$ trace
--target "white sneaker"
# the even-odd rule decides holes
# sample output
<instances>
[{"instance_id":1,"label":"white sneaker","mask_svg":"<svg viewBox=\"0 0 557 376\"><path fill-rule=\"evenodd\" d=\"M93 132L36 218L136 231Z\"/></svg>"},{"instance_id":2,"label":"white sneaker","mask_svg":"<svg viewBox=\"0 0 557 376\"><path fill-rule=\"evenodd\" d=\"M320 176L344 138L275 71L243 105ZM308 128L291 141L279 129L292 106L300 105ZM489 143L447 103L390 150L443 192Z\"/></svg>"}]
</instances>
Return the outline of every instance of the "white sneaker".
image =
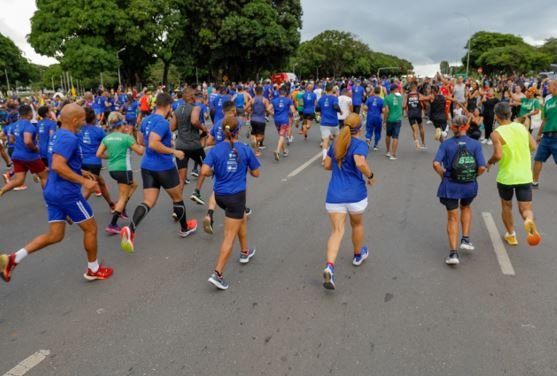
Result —
<instances>
[{"instance_id":1,"label":"white sneaker","mask_svg":"<svg viewBox=\"0 0 557 376\"><path fill-rule=\"evenodd\" d=\"M384 157L391 158L391 156L392 156L390 152L388 152L384 155L386 156Z\"/></svg>"},{"instance_id":2,"label":"white sneaker","mask_svg":"<svg viewBox=\"0 0 557 376\"><path fill-rule=\"evenodd\" d=\"M483 139L480 141L482 144L486 144L487 143L487 139L483 138L485 139Z\"/></svg>"},{"instance_id":3,"label":"white sneaker","mask_svg":"<svg viewBox=\"0 0 557 376\"><path fill-rule=\"evenodd\" d=\"M394 161L398 160L397 159L397 157L395 156L391 156L390 155L389 160Z\"/></svg>"},{"instance_id":4,"label":"white sneaker","mask_svg":"<svg viewBox=\"0 0 557 376\"><path fill-rule=\"evenodd\" d=\"M488 145L493 145L493 143L491 139L490 139L485 143Z\"/></svg>"}]
</instances>

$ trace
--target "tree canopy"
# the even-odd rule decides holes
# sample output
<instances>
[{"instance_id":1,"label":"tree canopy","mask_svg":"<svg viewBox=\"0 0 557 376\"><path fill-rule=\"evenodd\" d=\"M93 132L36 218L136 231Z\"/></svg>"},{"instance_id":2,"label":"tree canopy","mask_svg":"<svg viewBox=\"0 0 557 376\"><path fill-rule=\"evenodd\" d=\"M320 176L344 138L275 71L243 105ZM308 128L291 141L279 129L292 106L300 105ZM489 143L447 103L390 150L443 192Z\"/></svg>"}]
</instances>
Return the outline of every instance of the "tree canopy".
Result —
<instances>
[{"instance_id":1,"label":"tree canopy","mask_svg":"<svg viewBox=\"0 0 557 376\"><path fill-rule=\"evenodd\" d=\"M1 34L0 35L0 67L1 87L6 87L5 75L7 72L11 87L15 87L16 83L17 82L24 85L37 78L38 72L37 68L24 57L21 51L12 40Z\"/></svg>"},{"instance_id":2,"label":"tree canopy","mask_svg":"<svg viewBox=\"0 0 557 376\"><path fill-rule=\"evenodd\" d=\"M310 40L302 43L290 63L290 67L297 71L303 76L344 76L355 75L355 76L376 74L380 68L393 68L389 73L405 73L412 68L412 64L403 59L373 51L353 34L346 32L334 30L326 30Z\"/></svg>"}]
</instances>

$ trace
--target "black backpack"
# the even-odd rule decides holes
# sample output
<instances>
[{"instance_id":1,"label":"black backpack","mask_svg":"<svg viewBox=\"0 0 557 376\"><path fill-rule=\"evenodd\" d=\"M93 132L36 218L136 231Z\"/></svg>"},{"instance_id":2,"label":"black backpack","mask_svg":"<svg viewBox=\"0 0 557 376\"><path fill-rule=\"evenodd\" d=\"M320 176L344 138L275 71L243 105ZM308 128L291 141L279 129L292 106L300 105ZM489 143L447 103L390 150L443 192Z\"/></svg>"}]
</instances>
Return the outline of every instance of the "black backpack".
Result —
<instances>
[{"instance_id":1,"label":"black backpack","mask_svg":"<svg viewBox=\"0 0 557 376\"><path fill-rule=\"evenodd\" d=\"M464 141L460 141L455 136L455 141L458 145L458 149L456 155L455 155L451 164L450 175L451 180L458 183L468 183L476 181L478 166L474 155L468 150Z\"/></svg>"}]
</instances>

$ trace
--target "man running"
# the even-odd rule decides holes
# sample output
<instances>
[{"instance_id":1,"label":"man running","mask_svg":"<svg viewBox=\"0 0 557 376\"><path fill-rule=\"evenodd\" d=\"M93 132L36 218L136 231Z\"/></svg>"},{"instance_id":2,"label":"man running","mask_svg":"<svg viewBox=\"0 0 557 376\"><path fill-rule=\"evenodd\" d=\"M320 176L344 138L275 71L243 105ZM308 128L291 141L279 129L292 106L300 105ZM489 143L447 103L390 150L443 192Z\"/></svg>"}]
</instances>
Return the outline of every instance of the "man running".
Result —
<instances>
[{"instance_id":1,"label":"man running","mask_svg":"<svg viewBox=\"0 0 557 376\"><path fill-rule=\"evenodd\" d=\"M398 160L396 155L398 147L398 140L402 123L403 105L403 97L400 92L400 88L398 84L392 84L390 88L390 94L385 97L384 102L384 122L386 126L386 157L393 161ZM392 149L391 146L391 139L392 141Z\"/></svg>"},{"instance_id":2,"label":"man running","mask_svg":"<svg viewBox=\"0 0 557 376\"><path fill-rule=\"evenodd\" d=\"M32 108L28 105L21 105L19 108L19 114L20 118L16 123L12 125L12 131L14 139L14 150L12 156L14 168L14 179L9 181L0 191L0 197L11 190L24 184L27 171L37 175L44 189L48 175L47 168L41 160L37 143L37 127L30 122L33 116Z\"/></svg>"},{"instance_id":3,"label":"man running","mask_svg":"<svg viewBox=\"0 0 557 376\"><path fill-rule=\"evenodd\" d=\"M94 181L84 178L81 174L81 158L79 148L79 140L75 134L85 121L85 111L76 104L67 104L62 110L60 118L61 127L53 136L49 148L50 170L47 183L44 190L44 198L47 205L49 228L49 232L36 238L20 250L10 254L0 254L0 272L2 277L6 282L10 281L13 270L26 256L50 245L60 242L64 238L66 218L79 225L84 234L83 240L88 262L84 278L90 281L108 279L113 273L113 269L98 263L97 254L97 228L92 209L82 195L81 186L88 190L94 190L98 184Z\"/></svg>"},{"instance_id":4,"label":"man running","mask_svg":"<svg viewBox=\"0 0 557 376\"><path fill-rule=\"evenodd\" d=\"M443 134L447 127L446 101L445 96L440 93L438 85L433 85L431 88L431 95L429 96L430 108L430 112L429 119L432 121L435 128L435 140L442 143L444 139Z\"/></svg>"},{"instance_id":5,"label":"man running","mask_svg":"<svg viewBox=\"0 0 557 376\"><path fill-rule=\"evenodd\" d=\"M547 99L544 106L543 117L543 121L537 136L537 142L539 143L535 158L533 182L533 188L539 188L539 181L543 165L552 154L555 163L557 163L557 80L551 80L548 85L548 89L551 94L551 98Z\"/></svg>"},{"instance_id":6,"label":"man running","mask_svg":"<svg viewBox=\"0 0 557 376\"><path fill-rule=\"evenodd\" d=\"M408 116L409 122L412 128L413 137L416 149L417 150L421 150L426 149L425 140L425 133L423 125L422 114L423 111L422 102L424 99L417 90L417 86L416 82L412 82L410 86L410 90L407 95L404 108L406 111ZM421 138L422 143L420 144L419 138Z\"/></svg>"},{"instance_id":7,"label":"man running","mask_svg":"<svg viewBox=\"0 0 557 376\"><path fill-rule=\"evenodd\" d=\"M381 88L377 86L373 90L370 96L368 97L364 106L364 110L367 111L366 124L366 141L369 147L373 139L373 150L375 151L379 150L379 142L381 138L382 126L382 118L384 110L384 100L379 95L381 92Z\"/></svg>"},{"instance_id":8,"label":"man running","mask_svg":"<svg viewBox=\"0 0 557 376\"><path fill-rule=\"evenodd\" d=\"M364 102L365 89L361 86L361 80L357 78L355 85L352 89L352 98L353 112L359 114L360 114L360 110L362 105Z\"/></svg>"},{"instance_id":9,"label":"man running","mask_svg":"<svg viewBox=\"0 0 557 376\"><path fill-rule=\"evenodd\" d=\"M38 123L37 127L38 131L38 144L40 156L45 166L48 166L48 147L50 140L54 134L57 128L56 122L50 118L51 114L50 110L48 106L41 106L38 110L38 114L41 119Z\"/></svg>"},{"instance_id":10,"label":"man running","mask_svg":"<svg viewBox=\"0 0 557 376\"><path fill-rule=\"evenodd\" d=\"M339 132L339 123L337 114L341 112L338 99L333 93L333 83L327 83L325 89L326 93L319 100L316 109L319 114L320 112L321 120L321 127L320 125L322 144L322 160L325 161L329 147L329 142L337 136Z\"/></svg>"},{"instance_id":11,"label":"man running","mask_svg":"<svg viewBox=\"0 0 557 376\"><path fill-rule=\"evenodd\" d=\"M481 144L466 135L469 127L468 120L465 116L455 116L451 127L455 136L443 142L440 146L433 163L433 168L442 179L438 189L437 195L447 211L448 217L447 229L450 250L449 255L445 260L447 265L458 265L460 261L457 246L459 231L459 206L460 208L460 222L462 226L462 236L459 249L473 251L475 248L470 239L470 230L472 219L471 204L478 192L478 185L476 178L486 171L486 164L482 151Z\"/></svg>"},{"instance_id":12,"label":"man running","mask_svg":"<svg viewBox=\"0 0 557 376\"><path fill-rule=\"evenodd\" d=\"M302 97L303 105L303 122L302 129L299 133L304 136L304 139L307 140L308 136L308 132L312 125L312 124L315 119L315 107L317 99L316 95L313 91L313 86L310 82L306 86L306 90Z\"/></svg>"},{"instance_id":13,"label":"man running","mask_svg":"<svg viewBox=\"0 0 557 376\"><path fill-rule=\"evenodd\" d=\"M274 121L279 137L276 150L273 153L275 159L278 163L282 152L282 157L288 157L288 151L286 145L286 138L287 140L290 124L290 115L294 113L295 111L294 105L291 99L287 97L287 90L284 86L280 88L279 94L280 96L271 101L274 113Z\"/></svg>"},{"instance_id":14,"label":"man running","mask_svg":"<svg viewBox=\"0 0 557 376\"><path fill-rule=\"evenodd\" d=\"M540 243L541 237L536 227L532 205L532 181L531 154L536 148L536 142L524 126L525 125L511 121L512 111L510 105L504 101L495 106L494 112L495 118L499 126L491 136L494 149L492 157L488 160L488 168L499 161L499 169L497 177L497 184L502 206L502 218L507 232L504 237L507 243L512 246L518 245L517 236L515 230L512 209L512 201L515 194L518 201L519 210L524 222L524 226L528 236L527 240L530 245L536 245Z\"/></svg>"},{"instance_id":15,"label":"man running","mask_svg":"<svg viewBox=\"0 0 557 376\"><path fill-rule=\"evenodd\" d=\"M252 100L250 109L251 113L251 118L250 122L251 126L251 144L257 157L261 156L260 145L263 141L265 137L266 119L266 115L272 113L272 107L268 99L263 96L263 89L260 85L255 88L255 96Z\"/></svg>"},{"instance_id":16,"label":"man running","mask_svg":"<svg viewBox=\"0 0 557 376\"><path fill-rule=\"evenodd\" d=\"M144 192L143 202L135 209L130 226L123 227L120 233L122 249L129 253L134 252L134 244L137 227L144 218L157 202L161 187L166 191L173 203L173 212L180 225L179 237L186 238L197 230L197 221L193 219L188 221L186 215L186 208L183 199L183 194L180 190L179 176L173 158L184 159L184 152L171 148L172 136L171 127L167 119L172 115L171 110L172 98L166 93L159 93L156 99L156 112L144 119L141 125L141 131L138 144L145 146L145 155L141 163L141 170Z\"/></svg>"}]
</instances>

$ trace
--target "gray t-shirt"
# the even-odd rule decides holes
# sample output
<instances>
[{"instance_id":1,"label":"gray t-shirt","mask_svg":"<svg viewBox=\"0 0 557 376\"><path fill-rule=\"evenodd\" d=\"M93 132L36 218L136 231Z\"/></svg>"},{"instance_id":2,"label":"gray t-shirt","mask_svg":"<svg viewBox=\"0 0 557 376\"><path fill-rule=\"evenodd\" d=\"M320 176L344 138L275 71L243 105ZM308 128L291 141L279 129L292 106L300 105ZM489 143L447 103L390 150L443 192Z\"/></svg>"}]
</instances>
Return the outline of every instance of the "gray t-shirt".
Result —
<instances>
[{"instance_id":1,"label":"gray t-shirt","mask_svg":"<svg viewBox=\"0 0 557 376\"><path fill-rule=\"evenodd\" d=\"M460 103L464 103L465 101L465 92L466 88L465 84L455 84L454 89L454 98Z\"/></svg>"},{"instance_id":2,"label":"gray t-shirt","mask_svg":"<svg viewBox=\"0 0 557 376\"><path fill-rule=\"evenodd\" d=\"M177 130L176 148L182 150L196 150L202 148L200 140L200 135L199 130L192 126L191 121L191 115L194 107L190 104L186 103L178 108L175 113Z\"/></svg>"}]
</instances>

